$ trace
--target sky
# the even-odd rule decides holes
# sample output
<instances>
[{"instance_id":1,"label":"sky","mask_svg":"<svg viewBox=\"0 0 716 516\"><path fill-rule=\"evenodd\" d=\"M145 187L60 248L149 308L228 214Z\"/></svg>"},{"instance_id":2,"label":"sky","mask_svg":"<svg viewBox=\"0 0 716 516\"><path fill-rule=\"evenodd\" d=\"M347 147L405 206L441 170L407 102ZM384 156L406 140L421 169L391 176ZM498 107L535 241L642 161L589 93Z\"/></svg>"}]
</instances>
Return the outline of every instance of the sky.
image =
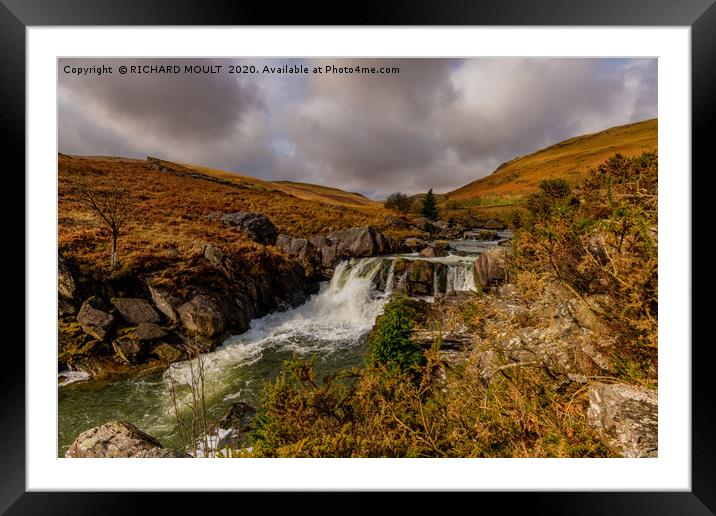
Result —
<instances>
[{"instance_id":1,"label":"sky","mask_svg":"<svg viewBox=\"0 0 716 516\"><path fill-rule=\"evenodd\" d=\"M142 158L149 156L231 171L268 180L289 180L328 185L380 199L397 190L410 194L427 191L446 192L490 174L501 163L577 135L657 117L657 59L476 58L464 59L349 59L319 58L309 59L59 59L58 92L59 152L76 155L106 155ZM325 73L325 65L340 67L398 67L399 73L377 74ZM181 73L117 73L120 65L177 65ZM264 66L274 67L299 64L308 68L308 73L262 73ZM218 73L184 73L184 66L221 66ZM73 69L112 65L113 73L73 73ZM257 73L229 73L229 66L256 66ZM321 65L322 74L313 70Z\"/></svg>"}]
</instances>

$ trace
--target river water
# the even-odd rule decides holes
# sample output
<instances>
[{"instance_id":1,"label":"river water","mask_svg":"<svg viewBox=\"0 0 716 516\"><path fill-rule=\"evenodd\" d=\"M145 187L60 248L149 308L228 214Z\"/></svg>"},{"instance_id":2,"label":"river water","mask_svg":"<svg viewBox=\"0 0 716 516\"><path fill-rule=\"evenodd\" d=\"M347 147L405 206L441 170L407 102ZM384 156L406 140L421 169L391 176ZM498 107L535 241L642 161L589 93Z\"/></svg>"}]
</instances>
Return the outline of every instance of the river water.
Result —
<instances>
[{"instance_id":1,"label":"river water","mask_svg":"<svg viewBox=\"0 0 716 516\"><path fill-rule=\"evenodd\" d=\"M285 361L297 356L311 356L319 377L363 363L368 333L382 310L394 283L399 283L399 278L391 278L385 292L377 290L373 280L388 257L375 257L341 262L330 282L324 282L319 292L301 306L282 312L276 312L253 321L248 332L229 338L213 352L203 356L205 375L205 389L210 419L219 418L233 402L242 401L256 406L263 383L276 377ZM180 446L179 436L175 431L170 385L177 385L178 398L189 395L187 384L192 380L189 362L177 362L167 369L144 372L113 380L76 382L59 388L58 452L61 457L80 432L115 419L128 421L158 439L166 446ZM448 264L448 290L469 290L473 288L472 263L480 251L497 244L482 242L456 241L450 243L456 248L471 255L427 259ZM403 255L409 259L421 259L414 255Z\"/></svg>"}]
</instances>

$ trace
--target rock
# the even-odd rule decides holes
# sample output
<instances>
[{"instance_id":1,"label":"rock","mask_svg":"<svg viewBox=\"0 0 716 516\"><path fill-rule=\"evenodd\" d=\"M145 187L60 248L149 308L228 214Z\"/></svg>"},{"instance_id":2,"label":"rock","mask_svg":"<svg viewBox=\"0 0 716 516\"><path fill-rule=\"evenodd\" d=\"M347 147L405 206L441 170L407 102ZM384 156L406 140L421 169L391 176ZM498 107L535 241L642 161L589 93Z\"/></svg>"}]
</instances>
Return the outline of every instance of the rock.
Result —
<instances>
[{"instance_id":1,"label":"rock","mask_svg":"<svg viewBox=\"0 0 716 516\"><path fill-rule=\"evenodd\" d=\"M141 298L111 298L110 301L117 309L125 320L131 324L150 323L155 323L160 321L159 315L149 302Z\"/></svg>"},{"instance_id":2,"label":"rock","mask_svg":"<svg viewBox=\"0 0 716 516\"><path fill-rule=\"evenodd\" d=\"M136 329L136 334L138 339L143 341L159 339L168 335L167 331L166 331L160 326L154 323L140 323Z\"/></svg>"},{"instance_id":3,"label":"rock","mask_svg":"<svg viewBox=\"0 0 716 516\"><path fill-rule=\"evenodd\" d=\"M256 409L243 402L237 402L232 404L218 424L219 427L225 429L236 429L240 431L244 431L251 427L257 413Z\"/></svg>"},{"instance_id":4,"label":"rock","mask_svg":"<svg viewBox=\"0 0 716 516\"><path fill-rule=\"evenodd\" d=\"M153 349L153 353L160 359L166 362L171 363L182 360L185 356L184 352L176 347L171 345L167 343L161 343Z\"/></svg>"},{"instance_id":5,"label":"rock","mask_svg":"<svg viewBox=\"0 0 716 516\"><path fill-rule=\"evenodd\" d=\"M100 340L104 340L109 336L115 321L114 316L100 309L101 305L99 299L93 296L83 303L77 316L77 320L84 332Z\"/></svg>"},{"instance_id":6,"label":"rock","mask_svg":"<svg viewBox=\"0 0 716 516\"><path fill-rule=\"evenodd\" d=\"M320 263L326 275L330 275L341 260L348 258L370 257L394 253L399 250L399 245L393 240L371 227L357 227L338 231L322 236L313 237L309 241L320 254Z\"/></svg>"},{"instance_id":7,"label":"rock","mask_svg":"<svg viewBox=\"0 0 716 516\"><path fill-rule=\"evenodd\" d=\"M495 219L489 219L484 225L484 229L495 230L503 230L507 228L506 224Z\"/></svg>"},{"instance_id":8,"label":"rock","mask_svg":"<svg viewBox=\"0 0 716 516\"><path fill-rule=\"evenodd\" d=\"M172 321L178 321L178 315L175 308L179 302L179 298L173 295L172 293L157 286L147 283L147 284L152 300L159 311Z\"/></svg>"},{"instance_id":9,"label":"rock","mask_svg":"<svg viewBox=\"0 0 716 516\"><path fill-rule=\"evenodd\" d=\"M466 239L470 240L491 241L497 240L499 237L496 231L486 230L479 230L477 231L469 231L464 233L463 236Z\"/></svg>"},{"instance_id":10,"label":"rock","mask_svg":"<svg viewBox=\"0 0 716 516\"><path fill-rule=\"evenodd\" d=\"M419 256L429 258L436 257L444 257L450 255L446 249L432 246L429 246L420 251Z\"/></svg>"},{"instance_id":11,"label":"rock","mask_svg":"<svg viewBox=\"0 0 716 516\"><path fill-rule=\"evenodd\" d=\"M428 247L429 247L428 242L415 238L407 238L403 243L403 248L408 252L419 252Z\"/></svg>"},{"instance_id":12,"label":"rock","mask_svg":"<svg viewBox=\"0 0 716 516\"><path fill-rule=\"evenodd\" d=\"M58 292L59 296L64 298L68 301L74 301L77 291L77 284L68 264L62 257L59 257L58 264Z\"/></svg>"},{"instance_id":13,"label":"rock","mask_svg":"<svg viewBox=\"0 0 716 516\"><path fill-rule=\"evenodd\" d=\"M217 212L211 212L208 216L209 220L218 222L236 229L245 234L249 238L259 243L272 245L275 244L278 232L275 226L268 217L260 213L242 212L227 213Z\"/></svg>"},{"instance_id":14,"label":"rock","mask_svg":"<svg viewBox=\"0 0 716 516\"><path fill-rule=\"evenodd\" d=\"M397 247L392 240L373 228L369 227L360 227L339 231L332 233L327 236L328 240L335 243L338 253L344 257L368 257L391 253Z\"/></svg>"},{"instance_id":15,"label":"rock","mask_svg":"<svg viewBox=\"0 0 716 516\"><path fill-rule=\"evenodd\" d=\"M386 226L399 229L408 229L411 227L410 223L404 220L392 216L388 216L384 218L384 222Z\"/></svg>"},{"instance_id":16,"label":"rock","mask_svg":"<svg viewBox=\"0 0 716 516\"><path fill-rule=\"evenodd\" d=\"M405 291L408 295L423 296L428 296L435 295L440 292L445 292L447 281L447 265L441 263L418 260L412 260L396 259L394 263L394 289ZM434 292L437 286L438 292Z\"/></svg>"},{"instance_id":17,"label":"rock","mask_svg":"<svg viewBox=\"0 0 716 516\"><path fill-rule=\"evenodd\" d=\"M202 336L211 337L220 333L226 328L226 319L221 309L218 304L211 296L204 294L199 294L186 303L179 307L178 311L179 317L184 328L189 334Z\"/></svg>"},{"instance_id":18,"label":"rock","mask_svg":"<svg viewBox=\"0 0 716 516\"><path fill-rule=\"evenodd\" d=\"M640 457L658 457L658 399L655 391L624 384L600 384L589 386L589 406L587 414L587 422L597 433L607 447L625 457L635 458Z\"/></svg>"},{"instance_id":19,"label":"rock","mask_svg":"<svg viewBox=\"0 0 716 516\"><path fill-rule=\"evenodd\" d=\"M160 442L129 423L120 421L112 421L81 433L70 446L64 457L71 458L138 458L157 457L168 458L188 457L187 453L163 448Z\"/></svg>"},{"instance_id":20,"label":"rock","mask_svg":"<svg viewBox=\"0 0 716 516\"><path fill-rule=\"evenodd\" d=\"M112 343L112 347L119 358L126 363L138 363L140 354L142 349L138 340L130 338L123 338L125 337L116 339Z\"/></svg>"},{"instance_id":21,"label":"rock","mask_svg":"<svg viewBox=\"0 0 716 516\"><path fill-rule=\"evenodd\" d=\"M422 231L432 234L440 233L441 227L437 223L428 219L424 217L421 217L414 220L415 226Z\"/></svg>"},{"instance_id":22,"label":"rock","mask_svg":"<svg viewBox=\"0 0 716 516\"><path fill-rule=\"evenodd\" d=\"M483 290L494 283L500 282L506 280L506 252L504 248L495 248L484 251L474 263L474 275L476 282Z\"/></svg>"},{"instance_id":23,"label":"rock","mask_svg":"<svg viewBox=\"0 0 716 516\"><path fill-rule=\"evenodd\" d=\"M283 234L279 234L275 245L297 260L304 268L309 276L315 275L321 265L322 259L320 251L308 240L301 238L296 238Z\"/></svg>"}]
</instances>

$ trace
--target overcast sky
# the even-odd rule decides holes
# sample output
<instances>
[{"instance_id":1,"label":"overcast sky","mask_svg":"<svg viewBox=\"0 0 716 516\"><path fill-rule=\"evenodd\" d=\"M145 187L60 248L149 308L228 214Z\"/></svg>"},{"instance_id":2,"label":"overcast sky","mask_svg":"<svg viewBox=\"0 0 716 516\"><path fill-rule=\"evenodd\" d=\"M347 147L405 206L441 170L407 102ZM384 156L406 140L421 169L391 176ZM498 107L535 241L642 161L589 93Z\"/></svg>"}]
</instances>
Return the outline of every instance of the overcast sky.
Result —
<instances>
[{"instance_id":1,"label":"overcast sky","mask_svg":"<svg viewBox=\"0 0 716 516\"><path fill-rule=\"evenodd\" d=\"M148 155L237 172L265 179L301 181L329 185L379 198L397 190L411 194L433 188L437 192L446 192L491 173L500 163L570 137L657 116L657 59L546 59L482 58L478 59L331 59L299 60L219 59L215 60L141 59L62 59L59 64L59 151L67 154L108 155L144 158ZM312 70L314 66L398 66L401 73L388 75L344 74L228 74L229 65L275 66L300 63ZM117 74L119 65L223 65L220 74ZM105 64L113 66L113 74L79 76L62 72L65 66L87 67Z\"/></svg>"}]
</instances>

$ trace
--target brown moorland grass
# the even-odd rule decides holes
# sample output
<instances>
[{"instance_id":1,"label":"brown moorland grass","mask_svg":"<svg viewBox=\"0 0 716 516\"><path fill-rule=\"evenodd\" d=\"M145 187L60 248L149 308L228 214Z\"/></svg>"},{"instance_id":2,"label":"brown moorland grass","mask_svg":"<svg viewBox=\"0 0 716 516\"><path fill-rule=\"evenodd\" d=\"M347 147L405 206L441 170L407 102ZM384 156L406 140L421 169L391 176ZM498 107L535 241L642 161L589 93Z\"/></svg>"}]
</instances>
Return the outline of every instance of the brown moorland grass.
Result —
<instances>
[{"instance_id":1,"label":"brown moorland grass","mask_svg":"<svg viewBox=\"0 0 716 516\"><path fill-rule=\"evenodd\" d=\"M341 206L298 198L277 190L268 190L249 184L230 185L175 175L151 169L144 160L102 157L73 157L60 154L58 161L58 248L63 254L91 272L103 274L110 272L110 230L101 226L95 213L78 200L78 187L82 184L92 189L107 190L122 186L131 200L132 213L119 239L118 254L123 269L141 272L180 262L193 254L204 243L209 242L244 258L250 263L282 254L277 248L254 243L232 230L207 220L206 215L212 211L243 211L263 213L271 219L281 233L305 237L355 226L371 225L381 228L385 216L391 213L379 205L362 208Z\"/></svg>"},{"instance_id":2,"label":"brown moorland grass","mask_svg":"<svg viewBox=\"0 0 716 516\"><path fill-rule=\"evenodd\" d=\"M499 166L491 175L480 179L446 194L449 200L463 201L481 199L484 204L491 204L490 199L522 198L538 189L540 181L551 178L562 178L572 182L577 182L587 177L591 168L600 164L613 154L618 153L627 157L638 155L646 151L657 151L658 119L651 119L645 121L611 128L600 132L580 136L563 141L526 156L518 157Z\"/></svg>"}]
</instances>

